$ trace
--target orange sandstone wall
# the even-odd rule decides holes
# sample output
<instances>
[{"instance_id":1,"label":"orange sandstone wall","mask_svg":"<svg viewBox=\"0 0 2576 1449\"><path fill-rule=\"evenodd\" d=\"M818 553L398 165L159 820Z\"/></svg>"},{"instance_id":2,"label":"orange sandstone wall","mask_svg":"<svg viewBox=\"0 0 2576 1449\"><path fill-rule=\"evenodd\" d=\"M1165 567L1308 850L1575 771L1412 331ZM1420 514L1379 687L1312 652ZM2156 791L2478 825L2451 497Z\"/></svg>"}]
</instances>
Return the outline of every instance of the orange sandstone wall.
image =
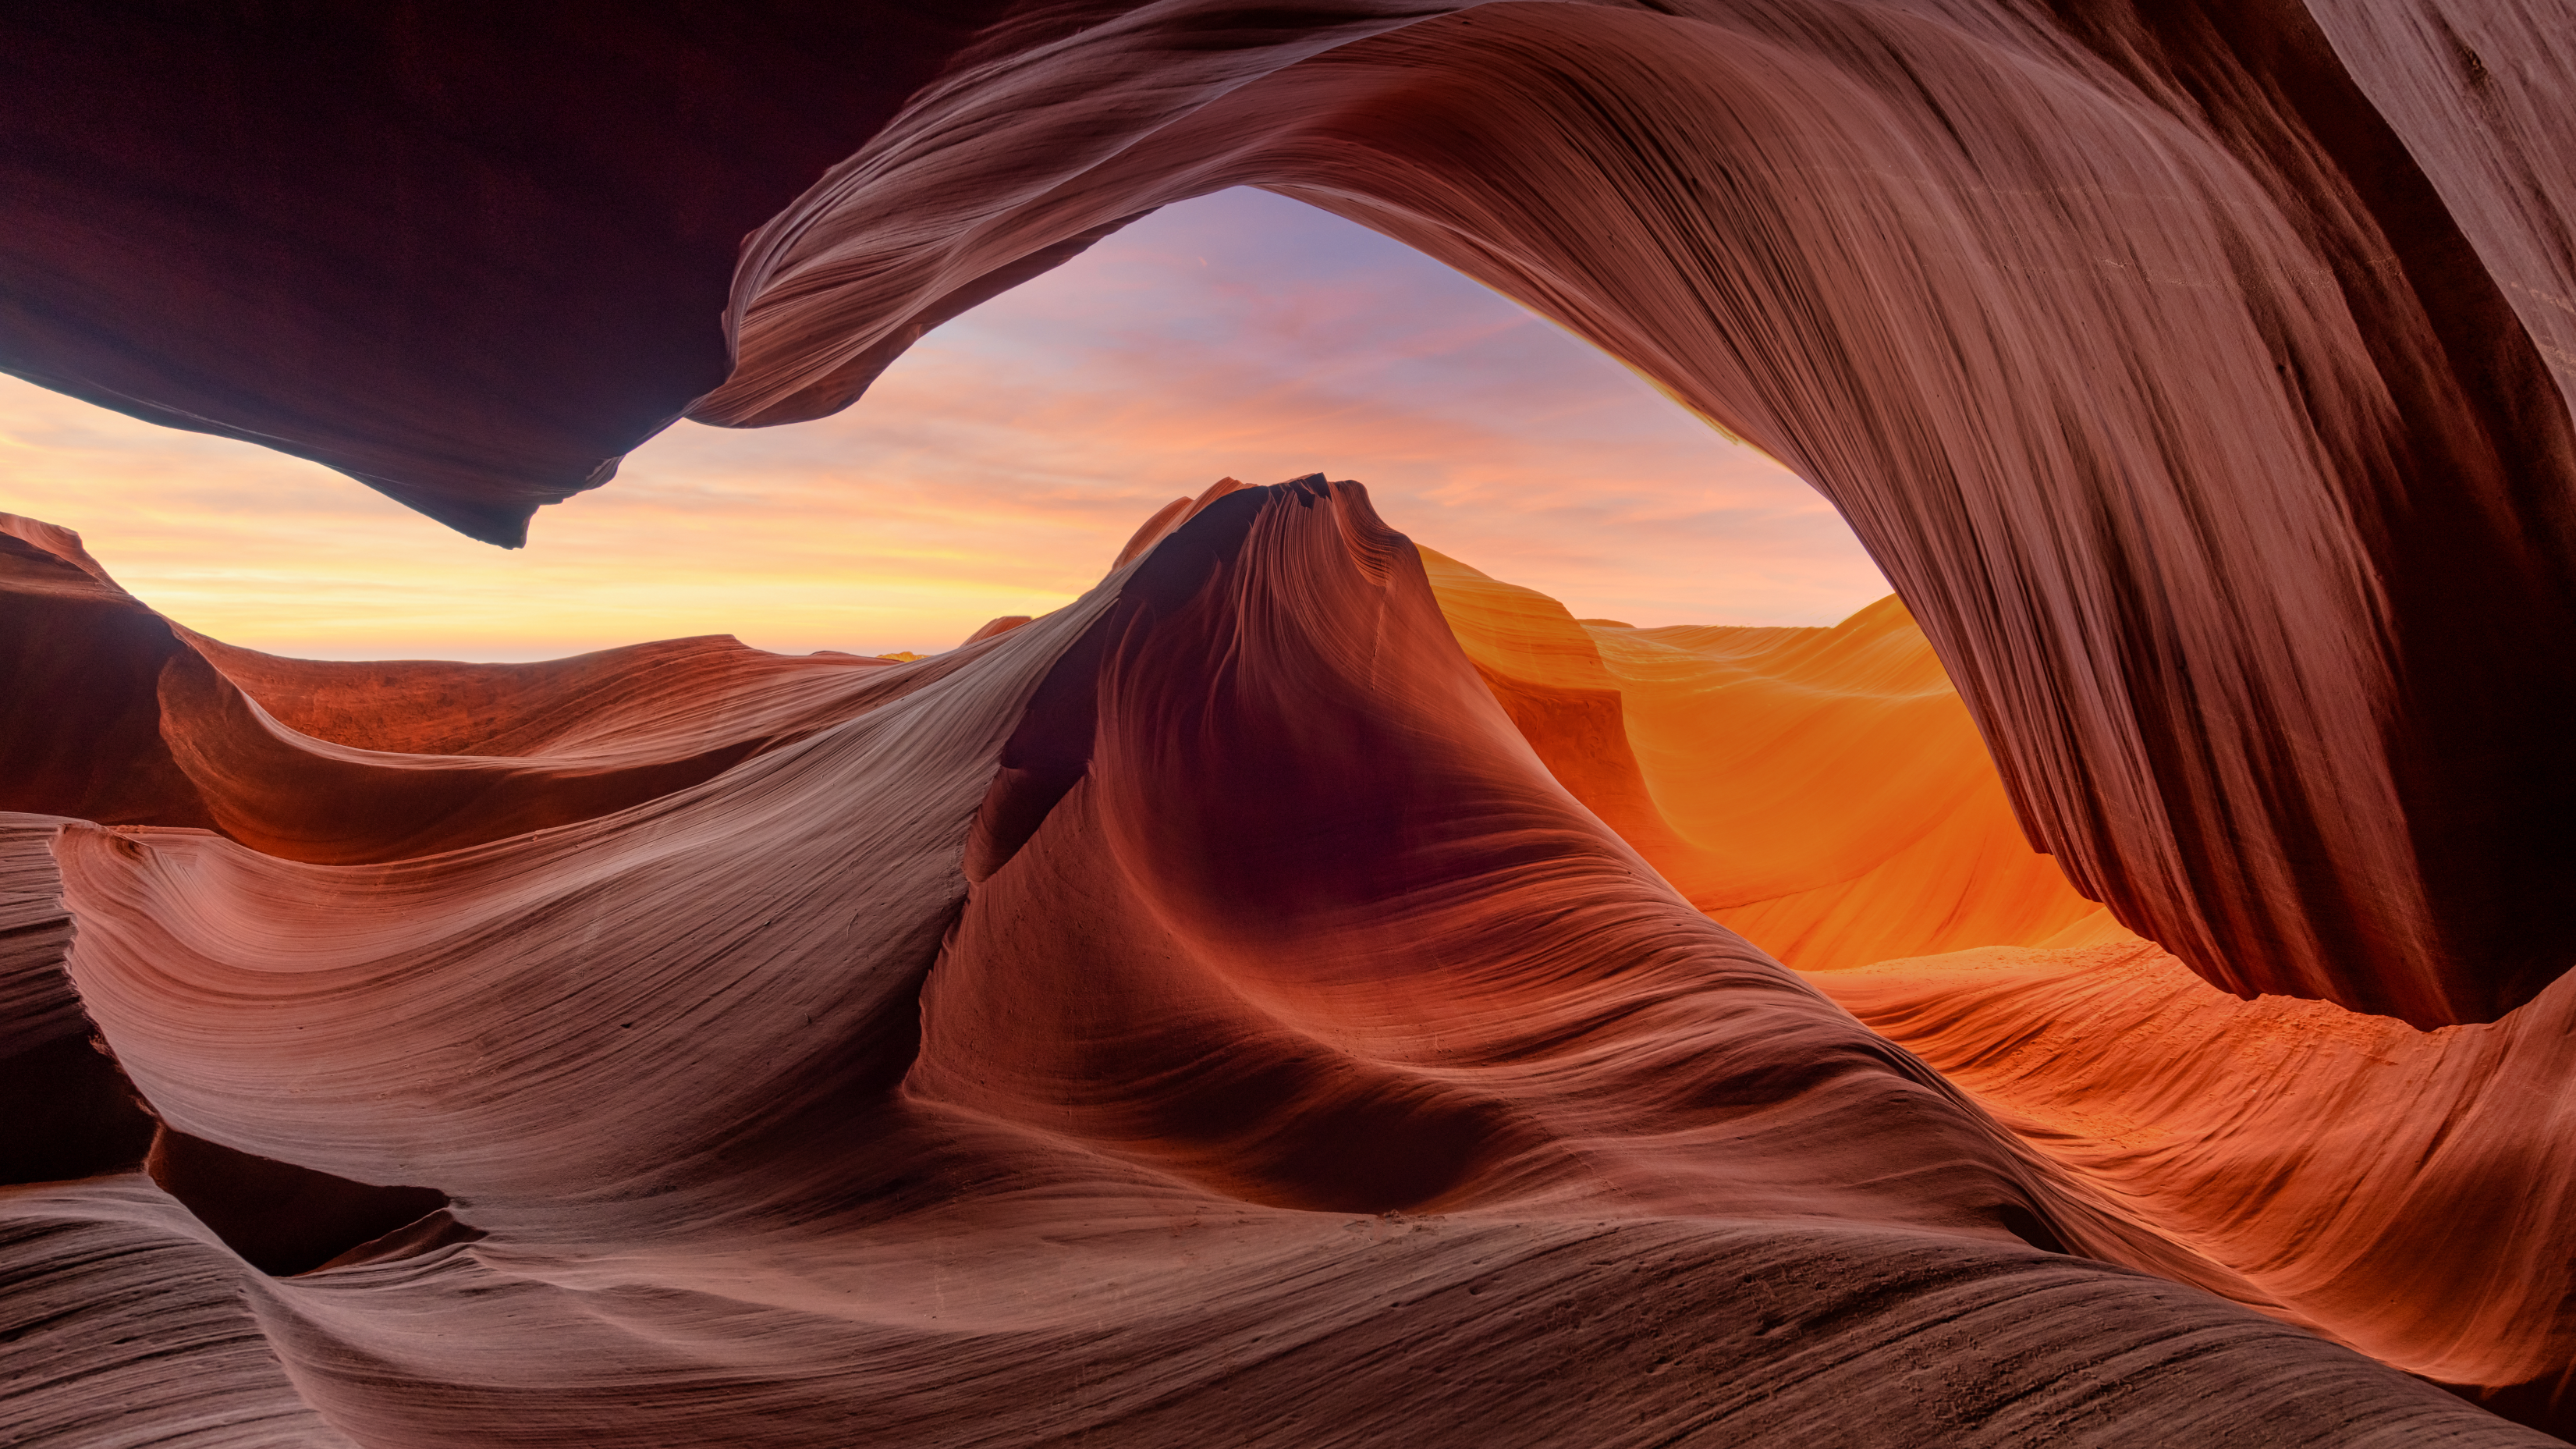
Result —
<instances>
[{"instance_id":1,"label":"orange sandstone wall","mask_svg":"<svg viewBox=\"0 0 2576 1449\"><path fill-rule=\"evenodd\" d=\"M615 42L543 19L495 29L393 13L299 36L248 10L124 26L89 7L42 7L12 54L8 187L31 219L0 241L1 365L108 405L317 457L476 536L515 544L534 508L609 479L618 453L681 414L737 426L789 422L846 406L914 337L1159 205L1233 184L1270 186L1418 246L1563 323L1807 476L1851 520L1958 683L2026 831L2087 895L2230 991L2295 993L2429 1025L2495 1019L2576 960L2576 771L2562 746L2576 663L2521 642L2576 630L2576 440L2567 405L2567 189L2550 163L2576 137L2569 55L2546 7L2423 0L2025 4L2005 0L1344 4L1292 9L1097 3L639 23Z\"/></svg>"},{"instance_id":2,"label":"orange sandstone wall","mask_svg":"<svg viewBox=\"0 0 2576 1449\"><path fill-rule=\"evenodd\" d=\"M1423 559L1451 629L1516 723L1566 786L1648 857L1691 902L1801 970L1830 970L1977 945L2073 945L2134 938L2071 887L2052 861L2029 848L1974 725L1920 631L1893 597L1828 628L1632 627L1612 621L1577 621L1557 602L1426 550Z\"/></svg>"},{"instance_id":3,"label":"orange sandstone wall","mask_svg":"<svg viewBox=\"0 0 2576 1449\"><path fill-rule=\"evenodd\" d=\"M1865 1021L1701 911L1552 769L1542 719L1619 726L1615 690L1544 695L1534 717L1440 609L1480 595L1503 621L1554 616L1391 532L1356 485L1315 479L1183 500L1076 606L913 664L748 659L733 648L643 648L549 666L300 666L168 631L54 530L20 523L13 592L82 601L110 682L117 639L159 637L163 680L215 671L274 749L172 795L213 827L12 815L0 837L8 988L40 1038L7 1064L55 1071L84 1014L113 1058L79 1052L147 1105L148 1154L93 1131L85 1177L0 1188L13 1362L0 1413L23 1436L322 1446L1039 1443L1088 1434L1130 1444L1985 1444L2041 1435L2394 1446L2548 1441L2379 1362L2507 1385L2564 1347L2545 1274L2509 1304L2447 1301L2355 1236L2315 1228L2316 1196L2362 1171L2354 1221L2413 1232L2403 1157L2353 1155L2226 1231L2229 1177L2262 1136L2152 1062L1981 1077L1974 1032L1943 1038L1841 983L1907 987L1903 967L1821 974ZM347 783L489 770L489 800L555 799L562 817L533 830L438 792L378 788L359 860L300 858L248 802L346 798ZM2174 1089L2189 1099L2161 1129L2210 1155L2175 1174L2124 1166L2138 1139L2050 1110L2051 1093L2130 1092L2141 1117ZM1895 629L1816 677L1848 684L1809 723L1938 698ZM566 780L757 740L715 773L626 802L561 794ZM2546 1210L2455 1247L2451 1267L2498 1278L2556 1251ZM214 735L192 694L134 703L174 763ZM1976 1018L1980 1030L2057 1031L2059 1007ZM1955 1058L1965 1092L1866 1021ZM1881 798L1936 813L1976 794L1938 788ZM2258 1040L2220 1022L2219 1056ZM2512 1146L2510 1112L2478 1140ZM1871 932L1909 928L1883 901Z\"/></svg>"},{"instance_id":4,"label":"orange sandstone wall","mask_svg":"<svg viewBox=\"0 0 2576 1449\"><path fill-rule=\"evenodd\" d=\"M1574 621L1557 602L1423 550L1442 613L1499 703L1559 779L1703 910L1802 971L1817 988L1965 1089L2023 1142L2120 1210L2229 1267L2346 1340L2431 1378L2505 1387L2498 1401L2566 1428L2563 1378L2576 1342L2566 1310L2576 1252L2576 1157L2563 1121L2576 1106L2568 1018L2576 999L2563 983L2498 1023L2431 1030L2278 995L2243 1002L2202 982L2170 954L2121 930L2019 839L1988 760L1922 636L1891 599L1828 629L1634 628L1608 620Z\"/></svg>"},{"instance_id":5,"label":"orange sandstone wall","mask_svg":"<svg viewBox=\"0 0 2576 1449\"><path fill-rule=\"evenodd\" d=\"M1402 543L1345 483L1225 488L1165 510L1084 602L925 661L779 660L712 639L533 666L309 666L197 639L124 594L63 530L14 520L0 539L0 918L17 1129L0 1219L13 1359L0 1426L69 1443L123 1430L192 1444L1133 1443L1510 1443L2535 1442L2387 1365L2496 1390L2502 1409L2564 1427L2563 973L2576 956L2575 547L2569 187L2576 67L2557 13L2529 0L1724 0L1078 4L493 22L393 5L286 30L282 11L33 6L0 53L0 366L114 408L313 456L455 527L504 545L674 417L767 426L845 407L920 333L1159 205L1233 184L1270 186L1411 243L1563 323L1807 476L1849 520L1903 600L1821 632L1591 626Z\"/></svg>"}]
</instances>

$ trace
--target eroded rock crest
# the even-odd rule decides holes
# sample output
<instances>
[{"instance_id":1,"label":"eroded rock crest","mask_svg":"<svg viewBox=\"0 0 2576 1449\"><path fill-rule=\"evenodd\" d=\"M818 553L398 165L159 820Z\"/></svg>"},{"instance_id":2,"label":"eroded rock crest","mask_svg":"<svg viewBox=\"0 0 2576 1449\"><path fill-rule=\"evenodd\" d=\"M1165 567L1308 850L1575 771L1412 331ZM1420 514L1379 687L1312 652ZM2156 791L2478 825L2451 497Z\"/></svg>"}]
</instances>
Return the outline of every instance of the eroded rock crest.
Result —
<instances>
[{"instance_id":1,"label":"eroded rock crest","mask_svg":"<svg viewBox=\"0 0 2576 1449\"><path fill-rule=\"evenodd\" d=\"M1102 3L591 25L371 12L291 35L249 9L143 20L39 6L8 46L0 366L111 408L315 457L475 537L505 543L673 418L767 426L846 407L920 334L1162 204L1261 185L1412 243L1569 327L1810 479L1846 516L1902 596L1826 631L1628 630L1412 549L1348 483L1226 484L1161 511L1084 601L924 660L786 659L703 638L529 666L310 664L224 646L157 616L51 524L0 526L0 1081L17 1103L0 1214L16 1360L0 1422L34 1440L271 1444L1421 1442L1425 1423L1470 1443L2533 1442L2400 1370L2471 1387L2528 1424L2567 1427L2565 970L2576 957L2576 655L2571 213L2576 65L2560 16L2526 0L1344 4Z\"/></svg>"}]
</instances>

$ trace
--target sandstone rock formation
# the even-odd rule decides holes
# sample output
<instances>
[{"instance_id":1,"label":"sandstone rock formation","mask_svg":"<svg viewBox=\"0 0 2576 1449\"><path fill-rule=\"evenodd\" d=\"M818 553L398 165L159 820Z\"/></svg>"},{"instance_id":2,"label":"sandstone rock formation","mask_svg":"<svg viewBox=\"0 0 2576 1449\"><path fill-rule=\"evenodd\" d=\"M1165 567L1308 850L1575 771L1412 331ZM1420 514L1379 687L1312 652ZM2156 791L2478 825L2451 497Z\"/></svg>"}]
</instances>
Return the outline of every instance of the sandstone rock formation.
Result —
<instances>
[{"instance_id":1,"label":"sandstone rock formation","mask_svg":"<svg viewBox=\"0 0 2576 1449\"><path fill-rule=\"evenodd\" d=\"M2090 1063L1990 1087L2009 1123L1696 908L1560 779L1441 613L1476 577L1385 528L1358 487L1315 478L1166 510L1123 566L1075 607L912 665L652 647L542 666L297 665L187 636L120 594L62 531L17 524L16 590L92 600L94 655L161 628L157 693L128 706L163 744L173 820L129 796L127 824L9 815L18 911L51 921L8 960L37 1052L96 1027L91 1116L130 1082L153 1138L0 1197L20 1374L0 1416L38 1442L469 1444L1215 1442L1988 1443L2040 1432L2343 1444L2543 1442L2382 1364L2516 1383L2565 1344L2546 1271L2508 1297L2416 1295L2393 1317L2376 1285L2417 1271L2347 1241L2405 1228L2414 1198L2491 1180L2371 1153L2368 1126L2307 1186L2252 1204L2203 1179L2286 1135L2157 1124L2223 1161L2161 1174L2026 1093L2085 1094ZM1961 968L1944 959L1819 978L1900 1033L1968 1057L1892 998ZM2497 1277L2566 1259L2547 1200L2452 1257ZM286 834L259 801L330 801L371 829ZM2309 1220L2359 1173L2387 1201L2334 1232ZM1966 898L2011 873L1979 871L1914 928L1995 916ZM2082 1037L2083 1009L2004 1010L2002 1020ZM2503 1113L2486 1144L2559 1181ZM1942 810L1919 792L1875 805L1882 827ZM1857 887L1923 904L1923 885L1880 868ZM2476 1102L2439 1099L2418 1132L2476 1122ZM265 751L219 751L249 721ZM2155 1072L2109 1074L2155 1101ZM2256 1051L2221 1023L2211 1051Z\"/></svg>"},{"instance_id":2,"label":"sandstone rock formation","mask_svg":"<svg viewBox=\"0 0 2576 1449\"><path fill-rule=\"evenodd\" d=\"M2576 626L2571 422L2560 380L2576 353L2576 285L2554 156L2570 135L2569 51L2544 11L2516 0L2238 5L1716 0L1661 5L1352 3L1288 9L1086 3L666 22L608 41L586 26L373 12L324 32L253 11L131 26L92 6L41 9L13 54L9 187L30 219L0 244L10 370L115 407L316 456L478 536L516 542L533 508L608 478L618 453L681 413L730 424L790 421L843 407L920 332L1158 205L1236 183L1279 189L1412 243L1565 323L1804 474L1838 504L1924 625L1990 744L2023 827L2085 892L2227 989L2312 996L2429 1025L2490 1019L2534 995L2576 955L2563 720L2576 704L2576 663L2520 645Z\"/></svg>"},{"instance_id":3,"label":"sandstone rock formation","mask_svg":"<svg viewBox=\"0 0 2576 1449\"><path fill-rule=\"evenodd\" d=\"M50 524L0 533L0 973L12 1186L0 1195L13 1357L0 1428L62 1443L1479 1443L2534 1442L2404 1369L2566 1428L2565 1018L2576 943L2576 655L2571 184L2576 57L2559 16L2526 0L1704 0L1238 5L1075 2L635 18L32 6L0 50L0 366L108 406L317 458L467 533L505 544L671 419L786 424L845 407L920 334L1157 206L1233 184L1269 186L1411 243L1560 321L1809 478L1848 518L1902 597L1828 631L1639 630L1593 622L1408 545L1349 484L1225 485L1159 513L1091 595L925 660L784 659L701 638L529 666L307 664L230 648L160 619Z\"/></svg>"}]
</instances>

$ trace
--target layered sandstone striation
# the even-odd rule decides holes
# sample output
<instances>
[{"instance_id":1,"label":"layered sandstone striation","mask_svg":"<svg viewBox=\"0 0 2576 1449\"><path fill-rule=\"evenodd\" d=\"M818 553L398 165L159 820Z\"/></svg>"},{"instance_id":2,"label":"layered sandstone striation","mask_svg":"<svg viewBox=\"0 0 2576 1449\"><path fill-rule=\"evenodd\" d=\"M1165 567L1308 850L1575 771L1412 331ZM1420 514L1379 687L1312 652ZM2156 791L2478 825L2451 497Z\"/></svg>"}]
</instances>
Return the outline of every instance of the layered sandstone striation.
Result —
<instances>
[{"instance_id":1,"label":"layered sandstone striation","mask_svg":"<svg viewBox=\"0 0 2576 1449\"><path fill-rule=\"evenodd\" d=\"M2576 442L2562 385L2573 352L2565 186L2549 163L2576 131L2564 28L2533 5L2384 0L2267 4L1682 0L1674 5L1361 2L1285 9L1092 2L634 28L608 49L569 26L348 21L322 87L266 13L133 31L65 6L18 45L10 185L37 221L0 242L11 370L119 408L315 456L478 536L516 542L534 508L606 480L619 453L674 418L777 424L842 408L918 335L1157 206L1234 184L1269 186L1416 245L1563 323L1812 480L1849 518L1931 639L1988 743L2021 826L2082 892L2228 990L2318 998L2427 1025L2490 1020L2535 995L2576 956L2576 860L2559 825L2576 803L2560 722L2576 707L2576 663L2519 643L2576 627Z\"/></svg>"},{"instance_id":2,"label":"layered sandstone striation","mask_svg":"<svg viewBox=\"0 0 2576 1449\"><path fill-rule=\"evenodd\" d=\"M1349 483L1225 484L1160 511L1083 600L925 659L779 658L715 637L530 665L316 664L233 649L158 616L51 524L0 524L0 1256L11 1357L0 1426L27 1442L348 1445L975 1443L2536 1443L2426 1378L2563 1432L2570 1356L2564 1051L2576 939L2576 655L2573 197L2576 53L2546 6L2454 0L1669 0L1665 3L1002 4L578 20L34 6L0 50L0 366L110 407L315 458L474 536L506 544L672 419L769 426L846 407L922 333L1158 206L1235 184L1271 187L1422 248L1570 328L1815 483L1880 561L1900 596L1827 630L1643 629L1590 620L1405 542Z\"/></svg>"},{"instance_id":3,"label":"layered sandstone striation","mask_svg":"<svg viewBox=\"0 0 2576 1449\"><path fill-rule=\"evenodd\" d=\"M2416 1197L2479 1179L2338 1143L2342 1163L2276 1201L2226 1184L2269 1135L2177 1111L2161 1128L2215 1163L2165 1174L2050 1105L2096 1091L2090 1062L2002 1079L1895 1005L1957 958L1804 978L1695 906L1653 860L1721 817L1682 807L1727 782L1671 769L1646 728L1615 771L1577 777L1561 721L1495 663L1498 613L1546 623L1563 611L1410 545L1346 482L1222 485L1159 514L1104 584L1072 607L911 665L646 648L548 666L296 665L164 628L163 680L216 671L281 748L256 774L189 776L206 713L170 689L143 704L203 825L11 815L14 900L33 923L7 983L144 1106L151 1147L0 1193L20 1375L0 1411L30 1436L269 1444L1034 1443L1087 1433L1125 1443L1994 1443L2047 1432L2105 1444L2254 1436L2313 1445L2545 1442L2396 1369L2509 1385L2564 1348L2545 1274L2516 1297L2383 1306L2423 1268L2311 1223L2324 1192L2381 1235L2405 1230ZM1936 949L1958 919L2052 935L2104 929L2071 893L2001 867L1950 877L1826 832L1741 904L1783 932L1812 931L1817 890L1864 927L1815 940L1816 961L1868 939ZM1683 630L1698 672L1826 693L1792 733L1819 757L1863 760L1888 709L1947 707L1901 614L1882 606L1843 628L1746 643ZM213 800L334 793L351 769L439 776L504 765L490 794L556 799L549 824L512 832L436 791L371 795L371 859L301 859ZM1838 808L1937 840L2002 818L1991 767L1913 720L1935 788L1856 787ZM19 523L21 589L88 592L105 645L154 621L56 531ZM626 802L548 793L603 751L631 770L753 735L760 744L702 777ZM2555 1250L2545 1209L2454 1248L2454 1264L2502 1278ZM1994 1019L2081 1035L2091 1018L2054 1004ZM2135 1062L2108 1074L2152 1105L2165 1078ZM1868 1025L1926 1044L1954 1082Z\"/></svg>"},{"instance_id":4,"label":"layered sandstone striation","mask_svg":"<svg viewBox=\"0 0 2576 1449\"><path fill-rule=\"evenodd\" d=\"M1426 549L1423 558L1447 622L1512 721L1564 785L1648 858L1685 897L1799 969L1827 970L1972 946L2075 945L2134 939L2025 841L1971 719L1900 601L1890 597L1831 628L1632 627L1610 620L1575 620L1561 604Z\"/></svg>"},{"instance_id":5,"label":"layered sandstone striation","mask_svg":"<svg viewBox=\"0 0 2576 1449\"><path fill-rule=\"evenodd\" d=\"M2560 1122L2571 1096L2568 1017L2576 998L2563 983L2498 1023L2426 1030L2282 995L2244 1001L2213 988L2159 946L2123 931L2017 837L1994 774L1921 634L1890 598L1829 629L1661 628L1572 619L1557 602L1423 550L1440 605L1479 674L1556 776L1700 908L1801 970L1815 987L1939 1071L2101 1203L2243 1274L2276 1304L2389 1361L2446 1382L2509 1387L2506 1402L2563 1430L2573 1426L2562 1383L2575 1356L2567 1265L2576 1256L2575 1163Z\"/></svg>"}]
</instances>

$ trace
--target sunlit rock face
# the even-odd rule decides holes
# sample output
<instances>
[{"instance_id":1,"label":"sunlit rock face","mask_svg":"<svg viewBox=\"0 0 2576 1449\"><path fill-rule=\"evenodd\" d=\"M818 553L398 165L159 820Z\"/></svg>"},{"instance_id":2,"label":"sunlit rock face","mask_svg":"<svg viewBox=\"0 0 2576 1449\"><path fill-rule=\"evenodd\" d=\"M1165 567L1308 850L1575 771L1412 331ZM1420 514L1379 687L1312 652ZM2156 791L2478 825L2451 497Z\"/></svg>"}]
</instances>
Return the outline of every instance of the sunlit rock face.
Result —
<instances>
[{"instance_id":1,"label":"sunlit rock face","mask_svg":"<svg viewBox=\"0 0 2576 1449\"><path fill-rule=\"evenodd\" d=\"M1847 516L1900 594L1830 630L1635 629L1568 611L1412 544L1323 476L1175 502L1082 601L925 659L785 658L698 638L538 665L312 664L230 648L162 620L49 523L0 528L0 1081L11 1107L0 1237L12 1358L0 1426L27 1442L261 1444L2530 1443L2569 1424L2568 986L2576 950L2571 523L2570 51L2554 14L2516 4L1673 4L1027 7L632 30L472 28L404 11L286 36L259 15L134 24L39 14L11 51L6 366L110 406L315 457L476 536L504 542L670 419L786 424L847 406L920 333L1168 201L1254 183L1402 238L1561 321L1810 478Z\"/></svg>"},{"instance_id":2,"label":"sunlit rock face","mask_svg":"<svg viewBox=\"0 0 2576 1449\"><path fill-rule=\"evenodd\" d=\"M1198 3L1073 5L640 30L605 48L589 30L382 18L309 34L254 17L153 30L75 14L28 28L10 186L39 220L2 241L12 370L106 404L315 456L478 536L515 542L534 507L607 479L618 453L683 412L714 423L781 423L842 408L920 333L1159 205L1235 184L1269 186L1409 242L1561 321L1805 475L1839 505L1931 638L1989 746L2021 825L2081 890L2225 989L2320 998L2426 1025L2489 1020L2533 996L2576 956L2576 774L2559 742L2576 695L2576 661L2524 645L2576 627L2569 413L2557 381L2576 350L2562 167L2571 116L2563 26L2523 4L1752 3L1396 5L1247 10Z\"/></svg>"},{"instance_id":3,"label":"sunlit rock face","mask_svg":"<svg viewBox=\"0 0 2576 1449\"><path fill-rule=\"evenodd\" d=\"M2312 996L2429 1025L2493 1019L2576 959L2576 860L2559 825L2576 799L2561 723L2576 700L2576 663L2537 660L2491 621L2512 618L2551 638L2576 622L2569 572L2571 420L2525 316L2571 294L2556 273L2497 279L2506 256L2565 248L2521 239L2550 195L2528 184L2465 230L2418 159L2413 136L2481 157L2538 136L2458 128L2421 103L2378 111L2372 91L2511 90L2537 118L2568 102L2543 49L2470 71L2433 16L2379 23L2276 6L2082 6L2059 18L2005 6L1690 5L1671 15L1608 7L1496 4L1401 26L1390 17L1286 36L1151 11L985 58L943 82L749 243L735 285L736 372L693 415L726 423L792 420L845 405L908 339L1020 265L1141 209L1226 184L1268 185L1410 242L1560 320L1808 477L1839 506L1930 635L1992 748L2022 824L2078 887L2228 989ZM2374 36L2370 68L2346 69L2334 36L2361 27Z\"/></svg>"},{"instance_id":4,"label":"sunlit rock face","mask_svg":"<svg viewBox=\"0 0 2576 1449\"><path fill-rule=\"evenodd\" d=\"M2395 1020L2275 995L2245 1002L2207 985L2164 950L2121 929L2018 838L1995 776L1921 634L1891 598L1829 629L1662 628L1574 620L1555 602L1424 550L1429 579L1460 644L1555 776L1696 905L1806 973L1810 983L1968 1091L2020 1140L2121 1216L2240 1271L2276 1304L2389 1361L2443 1381L2541 1385L2518 1397L2546 1405L2575 1348L2565 1310L2576 1229L2568 1140L2576 982L2566 978L2500 1023L2421 1032Z\"/></svg>"},{"instance_id":5,"label":"sunlit rock face","mask_svg":"<svg viewBox=\"0 0 2576 1449\"><path fill-rule=\"evenodd\" d=\"M0 1194L24 1361L0 1414L36 1436L335 1444L1043 1442L1088 1432L1124 1443L1991 1443L2088 1424L2108 1443L2166 1431L2320 1444L2545 1442L2398 1369L2510 1384L2563 1360L2564 1215L2535 1206L2476 1238L2443 1237L2477 1178L2389 1138L2445 1132L2555 1188L2564 1148L2529 1149L2475 1088L2498 1069L2551 1091L2550 1030L2448 1045L2393 1022L2345 1029L2331 1080L2264 1047L2278 1014L2190 983L2184 1058L2070 1045L1990 1071L1994 1034L2068 1038L2141 1011L2143 942L1987 964L1973 953L1803 978L1694 906L1679 879L1827 958L1944 946L1966 920L2009 942L2117 933L2030 854L1942 875L1881 841L1986 839L2001 804L1990 766L1917 717L1912 781L1838 802L1875 829L1808 841L1765 898L1695 845L1723 782L1667 769L1663 749L1570 751L1565 688L1495 664L1508 613L1564 646L1626 635L1412 547L1350 485L1315 478L1167 508L1103 585L1073 607L915 663L768 656L706 640L530 666L316 665L244 653L177 630L122 594L62 530L13 523L10 597L90 605L46 637L150 688L120 707L149 724L165 801L126 793L120 823L8 815L12 907L38 926L6 961L34 1070L82 1088L86 1175ZM1778 709L1807 696L1788 749L1847 758L1886 714L1957 715L1904 616L1884 604L1835 631L1641 631ZM2448 1075L2328 1142L2300 1137L2308 1097L2370 1091L2389 1050ZM2429 1265L2355 1243L2414 1234L2515 1296L2415 1293ZM1627 664L1591 701L1613 739L1674 674ZM2290 1146L2315 1163L2289 1185L2241 1180ZM1966 1092L1867 1024L1955 1059ZM2102 1101L2148 1125L2087 1134ZM2247 1094L2286 1095L2275 1121L2243 1115Z\"/></svg>"}]
</instances>

